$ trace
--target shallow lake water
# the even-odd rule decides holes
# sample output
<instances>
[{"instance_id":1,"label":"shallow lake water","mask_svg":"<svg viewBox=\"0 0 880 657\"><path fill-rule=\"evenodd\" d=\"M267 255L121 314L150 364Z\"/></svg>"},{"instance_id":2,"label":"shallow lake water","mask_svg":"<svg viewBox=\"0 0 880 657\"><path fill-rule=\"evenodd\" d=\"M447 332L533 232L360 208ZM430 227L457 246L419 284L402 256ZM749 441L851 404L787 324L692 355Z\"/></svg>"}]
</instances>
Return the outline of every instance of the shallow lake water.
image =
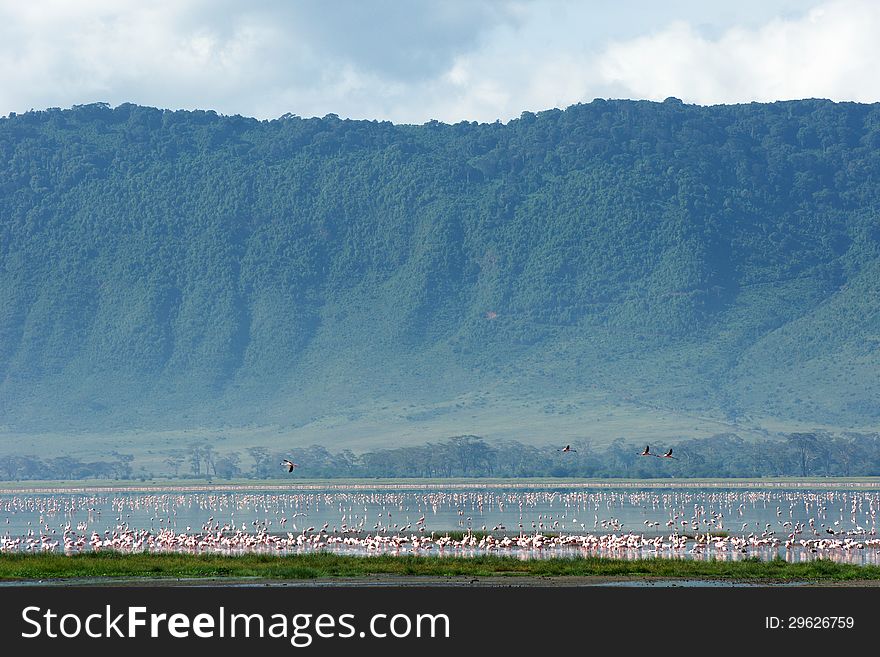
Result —
<instances>
[{"instance_id":1,"label":"shallow lake water","mask_svg":"<svg viewBox=\"0 0 880 657\"><path fill-rule=\"evenodd\" d=\"M781 555L792 561L826 558L855 563L880 564L880 545L876 524L880 503L880 490L670 488L492 487L440 487L433 489L376 488L280 490L180 490L9 492L0 494L0 551L86 551L96 549L119 549L123 551L254 552L291 553L319 550L358 554L399 553L478 555L488 552L530 558L595 555L635 558L650 556L735 559Z\"/></svg>"}]
</instances>

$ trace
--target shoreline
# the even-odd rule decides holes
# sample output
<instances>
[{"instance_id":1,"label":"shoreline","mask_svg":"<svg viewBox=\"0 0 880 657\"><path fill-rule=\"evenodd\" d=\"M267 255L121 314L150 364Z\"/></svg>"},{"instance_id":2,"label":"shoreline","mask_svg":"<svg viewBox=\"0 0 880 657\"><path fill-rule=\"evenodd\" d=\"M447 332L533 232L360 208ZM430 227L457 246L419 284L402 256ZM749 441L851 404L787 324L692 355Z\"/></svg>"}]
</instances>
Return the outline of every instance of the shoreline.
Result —
<instances>
[{"instance_id":1,"label":"shoreline","mask_svg":"<svg viewBox=\"0 0 880 657\"><path fill-rule=\"evenodd\" d=\"M14 486L0 484L0 495L27 494L127 493L209 492L306 491L341 490L435 490L439 488L461 490L503 489L508 488L533 489L678 489L701 488L734 489L820 489L849 490L880 489L880 477L847 479L831 478L717 479L559 479L461 480L426 479L374 480L357 479L343 480L305 480L289 483L272 480L250 483L183 483L156 483L108 484L68 482L17 482Z\"/></svg>"},{"instance_id":2,"label":"shoreline","mask_svg":"<svg viewBox=\"0 0 880 657\"><path fill-rule=\"evenodd\" d=\"M230 586L235 582L261 585L281 582L319 585L378 582L404 583L409 579L427 584L457 581L474 584L485 581L512 586L530 580L529 584L569 582L569 585L617 581L705 581L789 584L797 582L880 582L880 566L848 564L822 559L805 562L790 562L783 559L691 560L658 557L631 559L591 556L523 560L513 556L424 556L400 555L349 556L323 552L283 556L253 554L249 555L125 554L110 552L71 554L0 554L0 581L7 585L96 580L101 583L135 581L145 582L218 581Z\"/></svg>"},{"instance_id":3,"label":"shoreline","mask_svg":"<svg viewBox=\"0 0 880 657\"><path fill-rule=\"evenodd\" d=\"M880 588L880 580L865 579L831 580L738 579L658 576L605 576L601 575L571 576L524 575L514 576L434 576L379 574L354 577L326 577L311 579L272 579L257 577L187 577L181 578L157 577L70 577L17 580L0 579L0 590L19 587L36 588L79 587L195 588L422 588L450 587L459 588L583 588L587 587L662 588L760 588L764 587L781 588L837 588L841 587Z\"/></svg>"},{"instance_id":4,"label":"shoreline","mask_svg":"<svg viewBox=\"0 0 880 657\"><path fill-rule=\"evenodd\" d=\"M369 576L328 578L305 580L250 578L150 578L146 577L128 578L61 578L37 580L0 580L0 589L21 586L42 588L59 587L149 587L192 588L213 587L236 588L277 587L306 588L391 587L395 588L424 587L511 588L646 587L678 587L687 588L712 586L717 587L817 587L840 586L880 587L880 580L825 581L749 580L675 578L654 576L516 576L431 576L382 574Z\"/></svg>"}]
</instances>

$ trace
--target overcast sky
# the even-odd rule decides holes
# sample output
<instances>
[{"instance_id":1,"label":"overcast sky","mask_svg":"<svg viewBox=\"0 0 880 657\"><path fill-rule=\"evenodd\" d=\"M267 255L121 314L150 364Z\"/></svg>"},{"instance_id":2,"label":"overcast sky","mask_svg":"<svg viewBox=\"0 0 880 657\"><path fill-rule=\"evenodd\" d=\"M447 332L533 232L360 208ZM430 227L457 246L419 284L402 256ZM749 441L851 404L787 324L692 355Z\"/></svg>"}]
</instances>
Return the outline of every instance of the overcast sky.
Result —
<instances>
[{"instance_id":1,"label":"overcast sky","mask_svg":"<svg viewBox=\"0 0 880 657\"><path fill-rule=\"evenodd\" d=\"M0 0L0 114L102 101L115 105L128 102L166 108L202 108L269 119L288 112L306 117L335 113L342 117L392 120L402 123L509 120L525 110L537 111L602 98L663 99L672 95L691 103L712 104L816 97L867 102L880 101L880 2L869 0L740 0L736 1L668 0L565 1L561 0L384 0L286 1L274 0Z\"/></svg>"}]
</instances>

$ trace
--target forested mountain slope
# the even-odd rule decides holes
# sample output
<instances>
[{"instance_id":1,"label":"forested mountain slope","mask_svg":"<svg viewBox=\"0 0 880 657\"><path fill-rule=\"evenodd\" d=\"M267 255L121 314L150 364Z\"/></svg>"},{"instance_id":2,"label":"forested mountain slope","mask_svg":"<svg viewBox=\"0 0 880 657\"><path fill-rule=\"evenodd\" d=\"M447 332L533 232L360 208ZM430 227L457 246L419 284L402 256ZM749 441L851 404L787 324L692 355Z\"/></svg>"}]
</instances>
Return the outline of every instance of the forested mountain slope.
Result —
<instances>
[{"instance_id":1,"label":"forested mountain slope","mask_svg":"<svg viewBox=\"0 0 880 657\"><path fill-rule=\"evenodd\" d=\"M94 104L0 118L0 428L16 431L150 429L219 425L302 424L329 412L393 403L431 404L492 389L531 399L575 398L582 393L721 417L732 423L757 417L850 426L880 423L880 106L819 100L705 107L664 102L602 101L534 114L503 124L412 125L287 116L272 121L124 105Z\"/></svg>"}]
</instances>

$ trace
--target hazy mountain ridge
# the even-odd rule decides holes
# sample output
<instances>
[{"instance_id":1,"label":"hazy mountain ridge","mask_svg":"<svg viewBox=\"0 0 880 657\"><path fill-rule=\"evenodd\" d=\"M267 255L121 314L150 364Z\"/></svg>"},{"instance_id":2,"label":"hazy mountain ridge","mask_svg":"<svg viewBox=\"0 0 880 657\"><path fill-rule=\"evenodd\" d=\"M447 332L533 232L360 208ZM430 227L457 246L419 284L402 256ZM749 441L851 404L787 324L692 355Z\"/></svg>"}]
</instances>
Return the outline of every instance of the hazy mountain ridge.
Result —
<instances>
[{"instance_id":1,"label":"hazy mountain ridge","mask_svg":"<svg viewBox=\"0 0 880 657\"><path fill-rule=\"evenodd\" d=\"M127 105L113 109L100 104L0 118L0 424L13 428L81 427L90 429L179 427L194 424L302 423L319 414L389 399L430 402L502 383L531 397L570 396L588 388L669 407L704 411L729 418L767 416L818 423L871 424L878 421L880 241L880 106L813 101L701 107L669 102L599 101L495 124L396 126L388 123L288 117L268 122L204 112L173 112Z\"/></svg>"}]
</instances>

